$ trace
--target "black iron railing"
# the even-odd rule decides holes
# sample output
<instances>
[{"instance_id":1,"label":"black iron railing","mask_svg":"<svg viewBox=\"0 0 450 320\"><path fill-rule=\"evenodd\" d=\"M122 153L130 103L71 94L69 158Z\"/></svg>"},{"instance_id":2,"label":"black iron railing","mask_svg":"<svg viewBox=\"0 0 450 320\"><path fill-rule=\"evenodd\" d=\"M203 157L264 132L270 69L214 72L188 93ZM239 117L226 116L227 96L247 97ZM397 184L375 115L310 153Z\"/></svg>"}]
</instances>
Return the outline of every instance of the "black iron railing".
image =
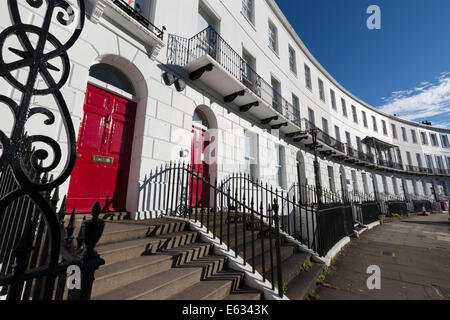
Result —
<instances>
[{"instance_id":1,"label":"black iron railing","mask_svg":"<svg viewBox=\"0 0 450 320\"><path fill-rule=\"evenodd\" d=\"M76 157L76 142L73 125L69 111L60 90L64 85L70 73L70 62L66 53L77 40L83 29L85 18L84 1L78 0L78 28L71 28L72 35L62 43L50 32L50 26L54 23L64 27L75 23L73 17L75 8L65 1L49 1L45 7L46 12L42 27L23 25L17 0L10 0L7 5L15 28L7 28L2 31L0 38L4 39L13 35L20 38L15 47L4 48L5 42L1 43L0 51L9 50L20 58L10 65L0 61L0 75L8 80L9 84L21 93L20 105L6 96L0 95L0 102L8 106L15 119L10 136L0 130L0 141L1 147L0 163L0 296L6 295L6 300L15 300L90 299L91 291L95 272L104 262L94 250L95 246L103 232L104 222L98 218L101 208L98 202L93 208L93 218L89 221L84 221L77 238L77 245L73 245L74 221L74 214L67 227L64 222L65 206L63 202L58 215L56 210L59 199L59 187L70 175L74 166ZM35 95L51 95L57 105L67 137L67 157L64 163L60 144L50 136L40 135L27 135L26 126L29 119L38 113L45 117L44 125L53 125L56 118L52 110L47 107L31 107L31 101ZM68 288L65 295L67 270L69 266L79 266L82 287ZM16 70L26 67L29 71L26 84L19 83ZM42 7L43 1L28 1L29 9ZM48 86L44 89L38 89L39 74ZM62 68L51 67L54 59L61 59ZM38 36L39 40L36 46L31 44L30 34ZM63 168L57 177L50 173L57 167ZM55 10L66 11L54 14ZM39 57L39 59L30 59L26 57ZM17 30L27 30L27 32L17 32Z\"/></svg>"},{"instance_id":2,"label":"black iron railing","mask_svg":"<svg viewBox=\"0 0 450 320\"><path fill-rule=\"evenodd\" d=\"M261 77L252 67L249 62L245 61L211 26L189 39L173 35L169 35L168 53L168 64L171 64L184 67L193 61L207 55L214 59L220 66L265 102L269 106L289 120L298 125L300 124L300 119L299 110L294 107L290 102L283 98L279 91Z\"/></svg>"},{"instance_id":3,"label":"black iron railing","mask_svg":"<svg viewBox=\"0 0 450 320\"><path fill-rule=\"evenodd\" d=\"M198 172L194 172L188 164L169 164L150 173L139 187L139 210L142 218L154 218L160 215L171 215L186 218L200 223L204 226L230 250L234 250L235 254L239 255L266 279L273 280L279 285L279 276L273 273L272 264L276 265L280 256L279 246L271 241L283 242L283 235L289 235L314 252L325 254L330 244L335 244L342 239L342 232L330 234L332 226L323 220L319 224L317 216L321 210L344 206L352 208L349 212L352 218L349 218L348 212L333 221L339 223L347 236L353 232L353 205L357 201L366 201L372 199L355 194L347 195L345 199L341 194L323 189L321 193L321 202L317 197L318 193L316 187L303 184L296 184L288 192L268 185L259 180L252 180L248 175L239 173L228 176L220 183L211 181L209 177L202 177ZM254 247L261 247L261 254L255 256ZM265 251L272 254L264 256ZM328 238L322 242L321 237Z\"/></svg>"},{"instance_id":4,"label":"black iron railing","mask_svg":"<svg viewBox=\"0 0 450 320\"><path fill-rule=\"evenodd\" d=\"M157 27L140 13L134 8L132 7L124 1L122 0L113 0L113 3L118 7L143 26L150 31L156 35L159 39L163 40L164 36L165 27L164 26L161 30Z\"/></svg>"},{"instance_id":5,"label":"black iron railing","mask_svg":"<svg viewBox=\"0 0 450 320\"><path fill-rule=\"evenodd\" d=\"M346 151L346 144L345 144L334 138L316 126L310 121L309 120L304 118L301 122L303 124L299 127L303 128L309 132L314 131L318 134L317 135L318 140L324 143L328 146L343 153L347 152Z\"/></svg>"},{"instance_id":6,"label":"black iron railing","mask_svg":"<svg viewBox=\"0 0 450 320\"><path fill-rule=\"evenodd\" d=\"M278 294L283 297L283 290L281 246L284 241L280 234L281 230L280 223L280 209L283 199L276 191L264 199L259 197L250 186L249 181L240 180L241 185L228 185L222 188L218 185L217 180L213 181L207 176L202 176L200 172L192 169L190 165L172 163L168 166L159 168L150 174L140 186L138 202L142 212L146 212L152 217L159 215L177 216L200 224L212 233L215 239L220 239L220 245L224 244L229 252L233 250L236 257L241 256L245 265L251 264L253 273L259 272L262 276L264 281L269 280L272 284L272 290L278 289Z\"/></svg>"}]
</instances>

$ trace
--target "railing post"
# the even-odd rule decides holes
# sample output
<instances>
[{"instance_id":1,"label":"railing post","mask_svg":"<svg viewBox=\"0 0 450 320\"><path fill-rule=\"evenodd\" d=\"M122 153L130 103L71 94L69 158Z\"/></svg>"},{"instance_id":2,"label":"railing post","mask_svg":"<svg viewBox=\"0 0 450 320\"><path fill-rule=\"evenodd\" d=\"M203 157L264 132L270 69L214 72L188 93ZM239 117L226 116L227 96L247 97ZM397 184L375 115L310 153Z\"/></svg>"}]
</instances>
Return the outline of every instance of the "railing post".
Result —
<instances>
[{"instance_id":1,"label":"railing post","mask_svg":"<svg viewBox=\"0 0 450 320\"><path fill-rule=\"evenodd\" d=\"M84 236L85 246L81 258L81 290L71 290L69 297L70 300L76 299L83 300L91 300L91 294L96 271L100 266L105 264L105 260L101 258L99 254L94 250L96 245L103 233L105 222L101 219L98 218L101 211L101 204L97 201L90 210L93 217L91 220L83 222L82 228L84 229Z\"/></svg>"},{"instance_id":2,"label":"railing post","mask_svg":"<svg viewBox=\"0 0 450 320\"><path fill-rule=\"evenodd\" d=\"M15 261L13 275L18 278L10 287L7 297L7 300L21 300L22 292L24 288L24 282L19 279L25 273L28 263L29 256L32 249L32 245L33 238L32 234L33 230L33 227L30 220L25 225L24 231L20 241L16 248L14 249L13 254L15 257Z\"/></svg>"},{"instance_id":3,"label":"railing post","mask_svg":"<svg viewBox=\"0 0 450 320\"><path fill-rule=\"evenodd\" d=\"M276 248L277 270L278 289L280 298L283 298L284 293L283 290L282 269L281 252L280 245L281 247L280 240L280 234L279 217L278 213L279 209L278 200L275 198L272 208L274 214L273 218L274 218L276 234L275 236Z\"/></svg>"}]
</instances>

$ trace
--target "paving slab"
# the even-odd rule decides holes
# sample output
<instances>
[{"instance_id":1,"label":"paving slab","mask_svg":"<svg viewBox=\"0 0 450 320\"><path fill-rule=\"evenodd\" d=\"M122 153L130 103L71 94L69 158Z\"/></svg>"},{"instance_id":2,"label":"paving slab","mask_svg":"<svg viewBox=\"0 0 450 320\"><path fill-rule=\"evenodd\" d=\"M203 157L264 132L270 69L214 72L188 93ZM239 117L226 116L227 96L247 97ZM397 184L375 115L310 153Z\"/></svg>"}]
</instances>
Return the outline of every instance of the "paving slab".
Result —
<instances>
[{"instance_id":1,"label":"paving slab","mask_svg":"<svg viewBox=\"0 0 450 320\"><path fill-rule=\"evenodd\" d=\"M332 268L334 272L325 279L326 286L319 286L316 291L317 295L323 300L450 300L450 223L447 214L437 214L426 217L418 216L385 224L363 233L359 239L355 239L342 251ZM367 281L370 275L366 273L368 267L374 265L379 266L381 270L381 290L368 290Z\"/></svg>"}]
</instances>

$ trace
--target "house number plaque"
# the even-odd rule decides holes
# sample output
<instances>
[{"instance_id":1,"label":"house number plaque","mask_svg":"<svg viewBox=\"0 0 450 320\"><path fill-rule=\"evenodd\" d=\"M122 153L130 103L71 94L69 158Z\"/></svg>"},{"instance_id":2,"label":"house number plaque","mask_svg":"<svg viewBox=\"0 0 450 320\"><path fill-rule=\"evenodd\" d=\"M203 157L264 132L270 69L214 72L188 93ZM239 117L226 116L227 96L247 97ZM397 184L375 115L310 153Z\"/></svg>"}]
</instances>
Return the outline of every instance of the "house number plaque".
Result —
<instances>
[{"instance_id":1,"label":"house number plaque","mask_svg":"<svg viewBox=\"0 0 450 320\"><path fill-rule=\"evenodd\" d=\"M111 164L113 164L114 160L114 158L110 157L95 155L92 156L92 161L95 162Z\"/></svg>"}]
</instances>

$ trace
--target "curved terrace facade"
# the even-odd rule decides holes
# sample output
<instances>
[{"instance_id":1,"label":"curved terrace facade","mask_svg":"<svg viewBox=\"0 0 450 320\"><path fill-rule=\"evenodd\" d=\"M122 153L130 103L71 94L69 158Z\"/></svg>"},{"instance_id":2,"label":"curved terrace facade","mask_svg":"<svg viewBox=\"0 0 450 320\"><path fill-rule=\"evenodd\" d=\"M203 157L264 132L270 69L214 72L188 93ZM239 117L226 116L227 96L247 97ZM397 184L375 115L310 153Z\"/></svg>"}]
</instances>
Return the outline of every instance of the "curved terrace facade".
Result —
<instances>
[{"instance_id":1,"label":"curved terrace facade","mask_svg":"<svg viewBox=\"0 0 450 320\"><path fill-rule=\"evenodd\" d=\"M315 185L317 173L322 187L337 192L359 192L447 200L450 179L450 130L407 121L381 112L354 96L329 74L310 53L273 0L160 0L138 1L106 0L87 0L87 22L79 41L71 50L72 72L62 92L68 102L78 139L77 164L74 173L61 192L68 192L68 206L85 211L91 208L86 204L99 199L111 210L131 212L136 218L152 217L162 211L142 206L143 197L158 197L150 194L143 195L140 187L155 169L173 162L193 163L204 176L221 181L233 173L241 172L288 192L296 183ZM65 140L60 122L45 127L63 145ZM1 82L1 93L19 102L20 96L5 82ZM8 27L9 19L6 2L1 4L0 28ZM21 9L28 14L29 20L38 23L43 17L24 4ZM10 127L11 118L1 118L0 125L6 133ZM30 119L30 132L42 125L42 119ZM33 101L34 106L48 106L49 102L37 96ZM93 162L99 168L107 168L109 173L89 171ZM314 141L316 137L319 168L315 170ZM102 179L108 187L101 190L91 183ZM55 32L65 33L63 26L54 24ZM8 52L5 59L15 59L14 52ZM19 71L19 78L25 75L27 71Z\"/></svg>"}]
</instances>

